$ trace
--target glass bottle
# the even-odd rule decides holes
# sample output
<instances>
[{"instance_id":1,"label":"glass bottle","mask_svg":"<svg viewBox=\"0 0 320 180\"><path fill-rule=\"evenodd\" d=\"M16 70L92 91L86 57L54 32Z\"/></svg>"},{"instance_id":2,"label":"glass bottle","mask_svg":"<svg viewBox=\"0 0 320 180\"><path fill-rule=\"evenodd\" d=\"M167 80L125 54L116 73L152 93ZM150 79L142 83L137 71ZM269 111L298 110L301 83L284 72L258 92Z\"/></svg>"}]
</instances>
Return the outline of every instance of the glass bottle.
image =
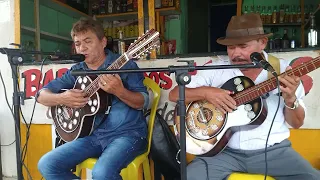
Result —
<instances>
[{"instance_id":1,"label":"glass bottle","mask_svg":"<svg viewBox=\"0 0 320 180\"><path fill-rule=\"evenodd\" d=\"M284 4L282 4L280 5L279 16L279 23L284 23L285 10L284 9Z\"/></svg>"},{"instance_id":2,"label":"glass bottle","mask_svg":"<svg viewBox=\"0 0 320 180\"><path fill-rule=\"evenodd\" d=\"M122 8L121 7L121 1L119 0L115 0L115 13L121 13Z\"/></svg>"},{"instance_id":3,"label":"glass bottle","mask_svg":"<svg viewBox=\"0 0 320 180\"><path fill-rule=\"evenodd\" d=\"M287 29L284 29L283 34L283 36L281 40L282 48L284 49L289 48L289 38L287 33Z\"/></svg>"},{"instance_id":4,"label":"glass bottle","mask_svg":"<svg viewBox=\"0 0 320 180\"><path fill-rule=\"evenodd\" d=\"M290 47L294 49L295 48L297 47L296 30L294 27L292 30L292 37L290 43Z\"/></svg>"},{"instance_id":5,"label":"glass bottle","mask_svg":"<svg viewBox=\"0 0 320 180\"><path fill-rule=\"evenodd\" d=\"M290 19L290 17L289 6L286 6L285 10L284 21L285 23L289 23Z\"/></svg>"},{"instance_id":6,"label":"glass bottle","mask_svg":"<svg viewBox=\"0 0 320 180\"><path fill-rule=\"evenodd\" d=\"M296 15L296 21L297 23L301 23L301 6L298 6L297 12Z\"/></svg>"},{"instance_id":7,"label":"glass bottle","mask_svg":"<svg viewBox=\"0 0 320 180\"><path fill-rule=\"evenodd\" d=\"M273 12L272 15L272 22L273 24L277 23L277 6L274 6Z\"/></svg>"},{"instance_id":8,"label":"glass bottle","mask_svg":"<svg viewBox=\"0 0 320 180\"><path fill-rule=\"evenodd\" d=\"M318 42L318 32L317 34L318 30L316 29L315 18L314 20L314 15L312 15L310 16L311 22L311 23L310 27L308 31L308 45L309 47L313 47L317 46Z\"/></svg>"},{"instance_id":9,"label":"glass bottle","mask_svg":"<svg viewBox=\"0 0 320 180\"><path fill-rule=\"evenodd\" d=\"M272 22L272 11L271 6L268 6L268 9L267 14L265 19L266 23L267 24L271 24Z\"/></svg>"},{"instance_id":10,"label":"glass bottle","mask_svg":"<svg viewBox=\"0 0 320 180\"><path fill-rule=\"evenodd\" d=\"M110 14L113 14L114 12L114 1L112 0L108 0L107 3L107 8L108 12L106 13Z\"/></svg>"},{"instance_id":11,"label":"glass bottle","mask_svg":"<svg viewBox=\"0 0 320 180\"><path fill-rule=\"evenodd\" d=\"M296 16L295 7L294 5L291 6L290 15L289 22L292 23L296 22L296 18L295 20Z\"/></svg>"},{"instance_id":12,"label":"glass bottle","mask_svg":"<svg viewBox=\"0 0 320 180\"><path fill-rule=\"evenodd\" d=\"M128 12L132 12L133 10L133 0L127 0L127 10Z\"/></svg>"},{"instance_id":13,"label":"glass bottle","mask_svg":"<svg viewBox=\"0 0 320 180\"><path fill-rule=\"evenodd\" d=\"M254 6L252 5L250 9L250 13L254 13Z\"/></svg>"},{"instance_id":14,"label":"glass bottle","mask_svg":"<svg viewBox=\"0 0 320 180\"><path fill-rule=\"evenodd\" d=\"M258 5L256 9L256 12L255 13L260 15L260 5Z\"/></svg>"},{"instance_id":15,"label":"glass bottle","mask_svg":"<svg viewBox=\"0 0 320 180\"><path fill-rule=\"evenodd\" d=\"M243 14L247 14L248 12L248 6L246 6L245 5Z\"/></svg>"},{"instance_id":16,"label":"glass bottle","mask_svg":"<svg viewBox=\"0 0 320 180\"><path fill-rule=\"evenodd\" d=\"M266 18L267 14L265 10L265 6L262 6L262 11L260 15L262 22L264 25L266 22Z\"/></svg>"}]
</instances>

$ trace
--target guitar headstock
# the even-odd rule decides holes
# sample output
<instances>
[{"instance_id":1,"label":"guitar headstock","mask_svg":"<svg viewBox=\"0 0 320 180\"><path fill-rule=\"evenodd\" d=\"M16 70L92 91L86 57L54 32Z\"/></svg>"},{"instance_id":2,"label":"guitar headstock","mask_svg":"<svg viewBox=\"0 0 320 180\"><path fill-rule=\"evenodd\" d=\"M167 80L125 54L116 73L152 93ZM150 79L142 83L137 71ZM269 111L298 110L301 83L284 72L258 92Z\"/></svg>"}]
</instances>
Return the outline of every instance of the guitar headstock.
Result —
<instances>
[{"instance_id":1,"label":"guitar headstock","mask_svg":"<svg viewBox=\"0 0 320 180\"><path fill-rule=\"evenodd\" d=\"M126 52L127 55L129 59L135 58L139 58L146 53L149 53L151 49L155 48L160 45L159 33L153 29L150 30L145 33L145 34L138 38L135 42L131 44Z\"/></svg>"}]
</instances>

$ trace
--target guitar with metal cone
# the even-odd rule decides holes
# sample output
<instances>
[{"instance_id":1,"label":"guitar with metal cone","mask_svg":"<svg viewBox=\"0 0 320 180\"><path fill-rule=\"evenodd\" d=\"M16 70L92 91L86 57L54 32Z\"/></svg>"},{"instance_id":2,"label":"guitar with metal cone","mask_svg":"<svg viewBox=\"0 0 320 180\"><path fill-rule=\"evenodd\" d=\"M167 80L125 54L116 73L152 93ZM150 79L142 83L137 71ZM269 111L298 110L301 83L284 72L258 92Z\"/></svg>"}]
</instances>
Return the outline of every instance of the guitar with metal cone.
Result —
<instances>
[{"instance_id":1,"label":"guitar with metal cone","mask_svg":"<svg viewBox=\"0 0 320 180\"><path fill-rule=\"evenodd\" d=\"M239 76L231 79L224 83L224 85L220 88L235 92L232 97L236 102L237 109L231 113L224 114L206 100L195 101L187 104L185 121L186 125L186 152L194 155L203 156L214 156L223 150L226 146L233 133L237 131L239 126L246 126L250 125L253 128L255 128L263 123L267 116L267 111L266 102L260 96L277 88L277 82L275 77L269 79L259 84L255 85L253 81L249 78L244 76ZM320 67L320 56L313 59L279 75L280 76L286 74L300 77ZM175 116L174 123L174 128L176 137L180 142L180 123L179 116Z\"/></svg>"}]
</instances>

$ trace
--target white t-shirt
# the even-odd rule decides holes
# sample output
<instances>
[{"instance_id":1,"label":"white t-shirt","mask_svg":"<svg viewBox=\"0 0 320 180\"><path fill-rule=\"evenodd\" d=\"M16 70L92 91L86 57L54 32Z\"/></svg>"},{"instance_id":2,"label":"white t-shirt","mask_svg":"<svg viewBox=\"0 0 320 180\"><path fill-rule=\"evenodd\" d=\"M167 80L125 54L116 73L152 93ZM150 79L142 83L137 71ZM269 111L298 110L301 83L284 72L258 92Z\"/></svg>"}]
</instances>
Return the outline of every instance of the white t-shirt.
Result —
<instances>
[{"instance_id":1,"label":"white t-shirt","mask_svg":"<svg viewBox=\"0 0 320 180\"><path fill-rule=\"evenodd\" d=\"M228 144L228 146L235 149L248 150L253 150L265 148L266 139L275 113L277 108L278 102L278 96L274 94L279 93L277 88L270 92L269 93L270 96L266 99L268 110L268 114L266 120L258 127L254 129L249 129L245 126L240 127L239 131L233 134ZM221 69L217 70L204 70L198 71L197 75L191 77L191 81L186 87L190 88L194 88L204 86L218 87L219 88L228 80L234 77L239 76L243 76L243 73L238 69ZM284 101L281 96L279 109L274 121L268 142L268 146L271 146L284 140L288 138L290 134L290 132L284 118ZM298 99L301 106L305 109L305 106L302 99L305 95L305 92L301 82L296 91L296 95ZM268 72L263 69L254 82L256 84L262 83L268 79ZM285 71L286 67L290 65L290 61L280 59L280 69L281 73ZM207 65L222 65L230 64L230 62L222 59L218 61ZM266 59L268 59L268 55L264 52Z\"/></svg>"}]
</instances>

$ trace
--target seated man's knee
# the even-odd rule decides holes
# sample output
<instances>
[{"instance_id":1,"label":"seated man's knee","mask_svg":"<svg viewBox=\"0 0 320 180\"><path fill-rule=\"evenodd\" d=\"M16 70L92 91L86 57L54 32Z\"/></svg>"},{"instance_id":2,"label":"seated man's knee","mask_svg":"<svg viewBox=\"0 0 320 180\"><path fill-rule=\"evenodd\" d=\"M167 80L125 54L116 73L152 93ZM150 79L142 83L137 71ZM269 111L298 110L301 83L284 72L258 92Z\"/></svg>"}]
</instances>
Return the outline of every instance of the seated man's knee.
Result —
<instances>
[{"instance_id":1,"label":"seated man's knee","mask_svg":"<svg viewBox=\"0 0 320 180\"><path fill-rule=\"evenodd\" d=\"M94 167L92 170L92 178L95 179L100 180L104 179L113 180L121 180L121 177L119 172L116 171L118 170L108 170L108 167L107 169L103 169Z\"/></svg>"},{"instance_id":2,"label":"seated man's knee","mask_svg":"<svg viewBox=\"0 0 320 180\"><path fill-rule=\"evenodd\" d=\"M51 164L49 163L53 161L50 161L50 155L48 155L48 153L44 155L43 155L38 162L38 169L42 175L47 174L52 172L52 168L53 169Z\"/></svg>"}]
</instances>

